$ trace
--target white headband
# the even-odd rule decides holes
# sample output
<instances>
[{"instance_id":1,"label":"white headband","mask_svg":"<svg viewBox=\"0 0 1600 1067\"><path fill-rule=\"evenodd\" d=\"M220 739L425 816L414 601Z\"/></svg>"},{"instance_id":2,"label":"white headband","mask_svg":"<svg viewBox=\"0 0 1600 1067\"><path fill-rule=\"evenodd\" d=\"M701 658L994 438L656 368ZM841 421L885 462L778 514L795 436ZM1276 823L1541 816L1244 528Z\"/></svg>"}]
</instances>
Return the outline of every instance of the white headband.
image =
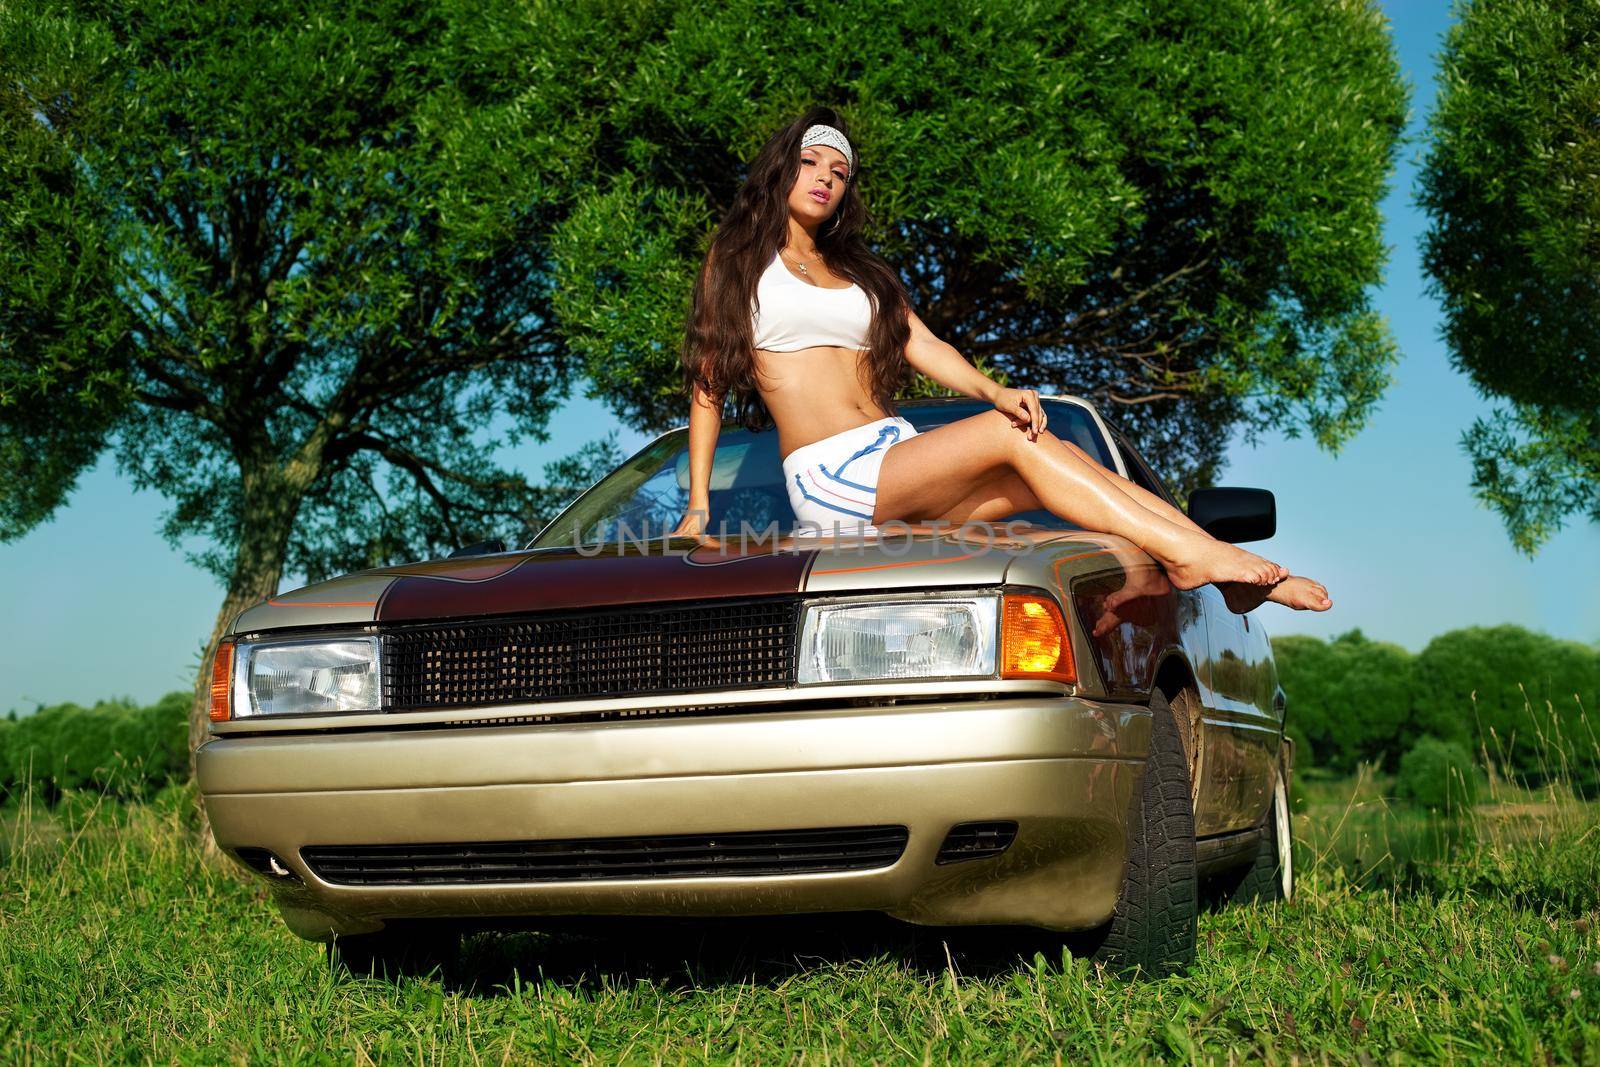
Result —
<instances>
[{"instance_id":1,"label":"white headband","mask_svg":"<svg viewBox=\"0 0 1600 1067\"><path fill-rule=\"evenodd\" d=\"M848 140L843 133L833 126L818 124L808 128L802 138L801 147L816 145L825 145L835 149L844 155L847 165L847 173L853 177L853 153Z\"/></svg>"}]
</instances>

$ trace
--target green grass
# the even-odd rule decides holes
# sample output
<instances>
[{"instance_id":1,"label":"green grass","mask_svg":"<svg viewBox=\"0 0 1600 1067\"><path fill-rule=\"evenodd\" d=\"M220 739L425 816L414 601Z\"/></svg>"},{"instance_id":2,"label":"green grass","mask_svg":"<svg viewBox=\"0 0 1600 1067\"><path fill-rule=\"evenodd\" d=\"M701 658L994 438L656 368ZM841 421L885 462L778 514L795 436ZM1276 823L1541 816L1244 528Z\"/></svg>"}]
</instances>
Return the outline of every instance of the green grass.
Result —
<instances>
[{"instance_id":1,"label":"green grass","mask_svg":"<svg viewBox=\"0 0 1600 1067\"><path fill-rule=\"evenodd\" d=\"M1061 953L1059 945L990 931L955 933L866 920L683 924L610 923L572 934L475 935L450 979L356 980L331 971L321 947L298 940L283 928L259 884L200 861L192 841L187 790L171 788L148 804L121 805L78 796L49 813L21 808L0 813L0 1062L204 1061L645 1062L1088 1062L1142 1060L1218 1062L1600 1062L1600 813L1560 793L1503 795L1459 820L1443 820L1384 802L1381 783L1366 775L1355 783L1308 780L1299 792L1300 892L1295 904L1227 910L1202 916L1200 961L1187 977L1129 984Z\"/></svg>"}]
</instances>

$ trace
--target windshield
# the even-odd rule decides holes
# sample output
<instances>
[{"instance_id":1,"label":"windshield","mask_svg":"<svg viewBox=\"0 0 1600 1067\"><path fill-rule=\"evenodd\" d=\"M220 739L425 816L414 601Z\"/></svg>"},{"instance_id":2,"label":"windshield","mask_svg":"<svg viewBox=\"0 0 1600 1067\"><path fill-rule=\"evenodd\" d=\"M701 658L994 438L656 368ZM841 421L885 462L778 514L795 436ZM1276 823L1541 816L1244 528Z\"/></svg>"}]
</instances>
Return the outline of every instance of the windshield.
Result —
<instances>
[{"instance_id":1,"label":"windshield","mask_svg":"<svg viewBox=\"0 0 1600 1067\"><path fill-rule=\"evenodd\" d=\"M586 545L619 540L660 538L676 526L688 507L688 434L686 426L661 436L580 496L530 542L529 548ZM772 528L787 535L797 524L784 486L775 430L752 431L723 427L715 451L708 495L710 510L708 530L737 532L745 522L753 532ZM1059 400L1042 400L1051 433L1078 446L1109 469L1116 468L1090 412L1081 405ZM921 431L992 409L992 405L974 399L925 405L901 404L899 414ZM1008 516L1052 529L1077 529L1075 525L1041 508Z\"/></svg>"}]
</instances>

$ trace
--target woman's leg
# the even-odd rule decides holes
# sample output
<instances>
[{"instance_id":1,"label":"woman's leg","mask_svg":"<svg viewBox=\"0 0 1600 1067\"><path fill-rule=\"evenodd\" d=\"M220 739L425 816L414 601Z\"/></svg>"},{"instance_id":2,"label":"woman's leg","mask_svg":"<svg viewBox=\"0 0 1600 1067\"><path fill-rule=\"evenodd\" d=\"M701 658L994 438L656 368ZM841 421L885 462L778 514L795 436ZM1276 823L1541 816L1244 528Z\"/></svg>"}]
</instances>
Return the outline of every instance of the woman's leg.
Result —
<instances>
[{"instance_id":1,"label":"woman's leg","mask_svg":"<svg viewBox=\"0 0 1600 1067\"><path fill-rule=\"evenodd\" d=\"M1255 610L1265 600L1302 611L1325 611L1333 605L1333 598L1329 597L1326 585L1283 569L1283 577L1269 585L1258 585L1247 582L1215 582L1230 609L1240 614ZM1071 450L1109 476L1112 484L1145 507L1175 523L1205 533L1201 525L1145 488L1102 466L1081 448L1058 437L1051 437L1051 443ZM1045 435L1041 434L1035 444L1045 441Z\"/></svg>"},{"instance_id":2,"label":"woman's leg","mask_svg":"<svg viewBox=\"0 0 1600 1067\"><path fill-rule=\"evenodd\" d=\"M935 517L950 522L1001 522L1016 513L1045 508L1016 471L1007 469L981 484L945 514ZM1269 585L1234 582L1215 582L1229 609L1244 614L1267 600L1299 610L1327 610L1332 604L1325 587L1309 578L1292 575ZM1112 482L1134 499L1154 512L1171 514L1198 531L1200 527L1164 500L1118 475ZM1034 445L1049 440L1075 452L1086 462L1097 462L1076 446L1049 435L1041 435ZM1137 590L1124 590L1120 596L1137 595Z\"/></svg>"},{"instance_id":3,"label":"woman's leg","mask_svg":"<svg viewBox=\"0 0 1600 1067\"><path fill-rule=\"evenodd\" d=\"M978 486L967 500L952 510L951 521L963 521L969 517L974 521L990 521L990 513L997 513L1001 518L1016 511L1045 508L1012 470L987 486ZM1067 450L1105 477L1117 488L1143 507L1161 517L1202 534L1204 530L1185 513L1158 496L1102 464L1078 446L1047 432L1031 443L1037 447L1053 447ZM1034 503L1004 511L1006 498L1015 498L1023 493ZM960 512L962 519L954 518Z\"/></svg>"},{"instance_id":4,"label":"woman's leg","mask_svg":"<svg viewBox=\"0 0 1600 1067\"><path fill-rule=\"evenodd\" d=\"M1044 448L1029 440L999 411L990 411L929 430L889 447L880 469L874 525L899 518L909 520L943 518L999 473L1014 471L1044 508L1085 528L1122 535L1155 557L1179 588L1192 588L1208 582L1229 581L1269 584L1288 576L1280 566L1145 508L1099 472L1104 469L1068 449L1050 446L1050 432Z\"/></svg>"},{"instance_id":5,"label":"woman's leg","mask_svg":"<svg viewBox=\"0 0 1600 1067\"><path fill-rule=\"evenodd\" d=\"M1108 476L1112 483L1142 506L1169 520L1201 533L1206 532L1186 514L1157 495L1152 493L1130 480L1105 467L1078 446L1052 435L1047 439L1043 435L1033 443L1067 449Z\"/></svg>"},{"instance_id":6,"label":"woman's leg","mask_svg":"<svg viewBox=\"0 0 1600 1067\"><path fill-rule=\"evenodd\" d=\"M1283 578L1269 586L1238 582L1222 582L1216 583L1230 609L1242 614L1253 609L1266 599L1299 610L1325 610L1332 605L1325 586L1308 578L1288 574L1285 570ZM1109 476L1110 481L1133 499L1153 512L1201 533L1206 532L1187 515L1157 495L1100 465L1078 446L1052 436L1049 442L1050 446L1068 449ZM1041 435L1034 444L1045 443L1045 436Z\"/></svg>"}]
</instances>

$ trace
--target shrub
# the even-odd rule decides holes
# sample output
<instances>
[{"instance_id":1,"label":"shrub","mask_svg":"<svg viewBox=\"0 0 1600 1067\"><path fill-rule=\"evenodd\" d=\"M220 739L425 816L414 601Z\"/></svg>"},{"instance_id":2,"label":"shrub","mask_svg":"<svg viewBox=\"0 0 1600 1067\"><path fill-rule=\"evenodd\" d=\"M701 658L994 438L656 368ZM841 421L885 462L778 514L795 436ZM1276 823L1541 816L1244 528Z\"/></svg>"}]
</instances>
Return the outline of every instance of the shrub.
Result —
<instances>
[{"instance_id":1,"label":"shrub","mask_svg":"<svg viewBox=\"0 0 1600 1067\"><path fill-rule=\"evenodd\" d=\"M1428 733L1475 748L1481 743L1507 774L1535 787L1556 779L1567 779L1582 792L1592 793L1600 783L1600 754L1595 747L1595 733L1583 710L1600 705L1600 655L1592 648L1509 625L1457 629L1437 637L1416 657L1417 719Z\"/></svg>"},{"instance_id":2,"label":"shrub","mask_svg":"<svg viewBox=\"0 0 1600 1067\"><path fill-rule=\"evenodd\" d=\"M1363 761L1392 771L1406 743L1417 733L1412 712L1414 689L1411 653L1398 645L1370 640L1357 628L1326 643L1317 638L1295 635L1274 640L1273 646L1282 684L1287 695L1287 724L1305 744L1306 761L1351 773Z\"/></svg>"},{"instance_id":3,"label":"shrub","mask_svg":"<svg viewBox=\"0 0 1600 1067\"><path fill-rule=\"evenodd\" d=\"M1458 810L1475 804L1483 789L1484 776L1465 746L1425 735L1401 759L1396 785L1396 795L1410 799L1425 807L1440 810Z\"/></svg>"},{"instance_id":4,"label":"shrub","mask_svg":"<svg viewBox=\"0 0 1600 1067\"><path fill-rule=\"evenodd\" d=\"M1280 680L1287 696L1287 728L1303 746L1301 761L1350 773L1363 761L1392 772L1400 759L1424 735L1453 742L1474 753L1483 749L1498 770L1524 785L1537 787L1553 781L1566 781L1582 795L1600 794L1600 742L1585 710L1600 706L1600 649L1510 625L1462 628L1438 636L1416 656L1396 645L1371 640L1355 629L1329 641L1293 634L1272 641Z\"/></svg>"},{"instance_id":5,"label":"shrub","mask_svg":"<svg viewBox=\"0 0 1600 1067\"><path fill-rule=\"evenodd\" d=\"M170 782L183 780L188 774L187 717L189 694L174 692L143 708L125 700L102 701L89 709L72 703L48 706L13 721L0 721L0 795L14 794L31 783L42 799L52 804L66 791L87 789L121 798L148 797Z\"/></svg>"}]
</instances>

